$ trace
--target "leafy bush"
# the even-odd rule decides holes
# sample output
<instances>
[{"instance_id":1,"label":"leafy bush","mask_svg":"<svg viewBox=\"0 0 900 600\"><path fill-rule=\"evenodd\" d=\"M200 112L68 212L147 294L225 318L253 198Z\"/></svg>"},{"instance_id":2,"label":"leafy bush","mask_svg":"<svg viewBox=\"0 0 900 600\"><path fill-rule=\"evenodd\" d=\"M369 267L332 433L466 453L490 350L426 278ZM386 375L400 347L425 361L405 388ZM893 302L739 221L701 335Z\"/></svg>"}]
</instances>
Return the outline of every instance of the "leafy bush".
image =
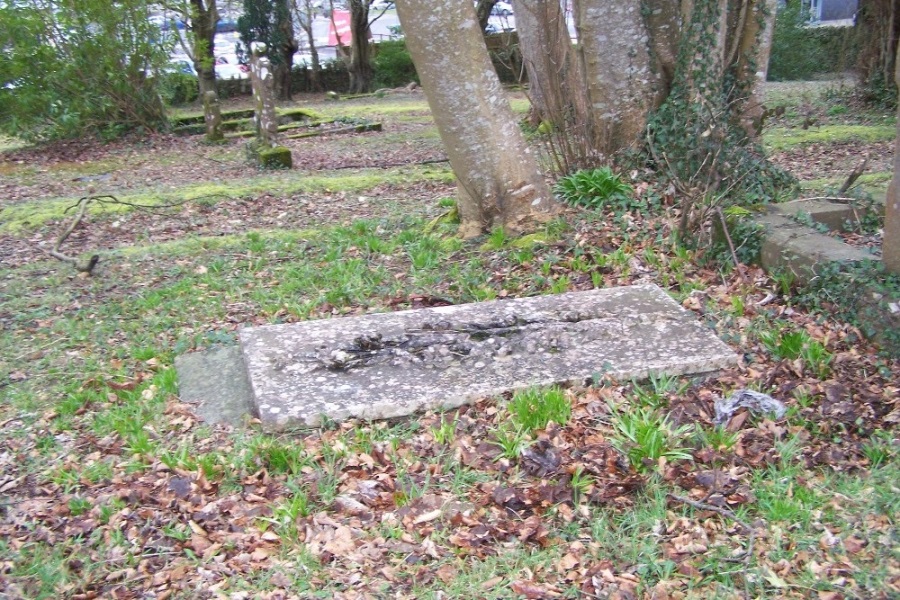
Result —
<instances>
[{"instance_id":1,"label":"leafy bush","mask_svg":"<svg viewBox=\"0 0 900 600\"><path fill-rule=\"evenodd\" d=\"M0 62L0 131L29 140L67 138L96 133L112 136L137 128L155 129L163 125L167 118L159 94L157 78L147 75L159 71L167 63L170 43L162 39L160 29L148 21L149 0L125 0L113 3L94 0L75 3L58 0L49 0L40 3L0 2L0 23L4 24L4 58Z\"/></svg>"},{"instance_id":2,"label":"leafy bush","mask_svg":"<svg viewBox=\"0 0 900 600\"><path fill-rule=\"evenodd\" d=\"M414 81L418 83L419 79L412 60L403 40L383 42L377 45L377 52L373 62L375 71L375 88L391 88L404 86Z\"/></svg>"},{"instance_id":3,"label":"leafy bush","mask_svg":"<svg viewBox=\"0 0 900 600\"><path fill-rule=\"evenodd\" d=\"M160 79L160 94L164 102L170 106L175 106L188 104L197 100L199 93L198 77L187 73L175 72L163 74Z\"/></svg>"},{"instance_id":4,"label":"leafy bush","mask_svg":"<svg viewBox=\"0 0 900 600\"><path fill-rule=\"evenodd\" d=\"M626 211L640 206L633 197L633 189L608 167L589 170L581 170L562 178L557 182L555 190L560 197L568 203L594 209L611 208Z\"/></svg>"},{"instance_id":5,"label":"leafy bush","mask_svg":"<svg viewBox=\"0 0 900 600\"><path fill-rule=\"evenodd\" d=\"M779 11L776 20L768 73L768 79L774 81L811 79L818 75L843 71L855 64L857 49L853 39L851 28L807 27L808 13L804 11L799 0L790 0L784 8Z\"/></svg>"}]
</instances>

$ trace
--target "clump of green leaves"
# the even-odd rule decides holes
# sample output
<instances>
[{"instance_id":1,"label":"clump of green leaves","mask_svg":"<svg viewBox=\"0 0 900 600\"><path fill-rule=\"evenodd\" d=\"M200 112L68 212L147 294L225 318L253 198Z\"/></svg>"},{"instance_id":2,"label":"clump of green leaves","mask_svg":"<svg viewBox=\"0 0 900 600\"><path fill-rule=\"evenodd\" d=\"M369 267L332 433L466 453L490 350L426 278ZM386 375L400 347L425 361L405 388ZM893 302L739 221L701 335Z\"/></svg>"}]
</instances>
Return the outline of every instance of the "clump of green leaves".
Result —
<instances>
[{"instance_id":1,"label":"clump of green leaves","mask_svg":"<svg viewBox=\"0 0 900 600\"><path fill-rule=\"evenodd\" d=\"M110 138L135 129L158 129L166 124L166 114L160 98L159 76L168 61L170 43L147 17L150 3L145 0L130 0L119 2L68 2L50 0L40 3L0 2L0 21L3 25L4 58L0 63L0 131L30 141L70 138L97 133Z\"/></svg>"},{"instance_id":2,"label":"clump of green leaves","mask_svg":"<svg viewBox=\"0 0 900 600\"><path fill-rule=\"evenodd\" d=\"M765 348L776 360L794 360L801 358L806 368L810 370L817 378L824 379L828 377L833 356L822 343L814 339L804 330L792 332L782 332L768 331L760 333L759 338Z\"/></svg>"},{"instance_id":3,"label":"clump of green leaves","mask_svg":"<svg viewBox=\"0 0 900 600\"><path fill-rule=\"evenodd\" d=\"M562 425L568 422L571 412L571 405L563 390L555 386L546 389L530 388L515 393L508 406L514 422L527 431L533 431L545 428L550 421Z\"/></svg>"},{"instance_id":4,"label":"clump of green leaves","mask_svg":"<svg viewBox=\"0 0 900 600\"><path fill-rule=\"evenodd\" d=\"M651 470L663 456L669 460L690 460L692 456L685 440L692 430L690 425L674 426L667 417L650 408L644 407L621 412L615 407L611 405L613 433L611 442L619 451L626 455L634 468L645 472Z\"/></svg>"},{"instance_id":5,"label":"clump of green leaves","mask_svg":"<svg viewBox=\"0 0 900 600\"><path fill-rule=\"evenodd\" d=\"M561 178L556 185L555 191L564 200L573 205L594 209L611 208L627 211L637 206L633 196L633 189L608 167L587 170L581 170Z\"/></svg>"}]
</instances>

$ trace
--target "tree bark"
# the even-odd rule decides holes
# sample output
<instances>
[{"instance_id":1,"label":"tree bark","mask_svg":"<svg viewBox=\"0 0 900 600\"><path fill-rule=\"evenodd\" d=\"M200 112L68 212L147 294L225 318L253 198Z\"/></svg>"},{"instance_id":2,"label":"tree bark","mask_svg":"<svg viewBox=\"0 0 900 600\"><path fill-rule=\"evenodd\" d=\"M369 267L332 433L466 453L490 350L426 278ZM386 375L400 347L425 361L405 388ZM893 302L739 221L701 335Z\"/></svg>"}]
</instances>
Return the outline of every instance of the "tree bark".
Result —
<instances>
[{"instance_id":1,"label":"tree bark","mask_svg":"<svg viewBox=\"0 0 900 600\"><path fill-rule=\"evenodd\" d=\"M484 32L486 30L492 10L498 0L477 0L476 8L476 12L480 29Z\"/></svg>"},{"instance_id":2,"label":"tree bark","mask_svg":"<svg viewBox=\"0 0 900 600\"><path fill-rule=\"evenodd\" d=\"M352 34L350 61L348 67L350 78L350 94L368 93L371 89L374 73L371 61L371 50L369 40L369 0L349 0L351 15L351 36Z\"/></svg>"},{"instance_id":3,"label":"tree bark","mask_svg":"<svg viewBox=\"0 0 900 600\"><path fill-rule=\"evenodd\" d=\"M311 0L302 0L302 8L294 1L294 9L299 18L300 25L306 35L311 58L310 81L310 85L311 91L317 92L322 90L321 79L321 66L315 41L312 23L316 15L316 11L312 5Z\"/></svg>"},{"instance_id":4,"label":"tree bark","mask_svg":"<svg viewBox=\"0 0 900 600\"><path fill-rule=\"evenodd\" d=\"M207 125L207 136L210 141L217 141L222 139L220 110L217 98L214 45L216 26L219 18L216 0L191 0L189 14L182 15L190 25L190 30L192 46L190 55L198 76L199 97L203 103L205 121ZM212 93L213 97L208 96Z\"/></svg>"},{"instance_id":5,"label":"tree bark","mask_svg":"<svg viewBox=\"0 0 900 600\"><path fill-rule=\"evenodd\" d=\"M611 155L637 144L647 123L647 116L653 107L657 78L650 65L649 35L641 14L641 0L580 0L575 6L575 18L590 103L593 108L597 139L595 146L602 154Z\"/></svg>"},{"instance_id":6,"label":"tree bark","mask_svg":"<svg viewBox=\"0 0 900 600\"><path fill-rule=\"evenodd\" d=\"M559 171L566 172L587 167L592 154L593 122L583 84L583 77L559 0L513 0L520 48L528 76L533 126L549 123L554 140L552 150Z\"/></svg>"},{"instance_id":7,"label":"tree bark","mask_svg":"<svg viewBox=\"0 0 900 600\"><path fill-rule=\"evenodd\" d=\"M276 0L275 13L275 26L279 31L278 37L279 42L278 47L272 49L273 54L278 53L279 57L273 66L275 71L276 95L279 100L292 100L292 78L291 73L293 65L293 57L299 48L294 32L291 8L288 0Z\"/></svg>"},{"instance_id":8,"label":"tree bark","mask_svg":"<svg viewBox=\"0 0 900 600\"><path fill-rule=\"evenodd\" d=\"M885 220L883 239L883 261L888 271L893 273L900 274L900 105L898 105L897 137L894 157L895 161L893 178L886 197ZM896 49L895 71L895 83L900 95L900 44Z\"/></svg>"},{"instance_id":9,"label":"tree bark","mask_svg":"<svg viewBox=\"0 0 900 600\"><path fill-rule=\"evenodd\" d=\"M407 45L419 75L442 140L458 182L460 233L463 237L475 237L499 226L513 233L525 232L548 220L557 209L552 196L520 131L505 93L491 64L473 5L469 1L433 3L429 0L397 0L397 11L406 36Z\"/></svg>"}]
</instances>

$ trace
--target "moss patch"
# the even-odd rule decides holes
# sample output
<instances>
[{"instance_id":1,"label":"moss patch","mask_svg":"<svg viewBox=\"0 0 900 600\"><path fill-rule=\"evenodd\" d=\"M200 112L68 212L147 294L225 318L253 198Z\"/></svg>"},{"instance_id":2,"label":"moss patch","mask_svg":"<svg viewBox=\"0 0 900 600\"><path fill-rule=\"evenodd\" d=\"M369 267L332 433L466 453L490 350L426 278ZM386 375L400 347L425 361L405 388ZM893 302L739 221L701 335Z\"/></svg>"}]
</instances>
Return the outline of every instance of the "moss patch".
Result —
<instances>
[{"instance_id":1,"label":"moss patch","mask_svg":"<svg viewBox=\"0 0 900 600\"><path fill-rule=\"evenodd\" d=\"M855 184L868 193L877 198L885 194L890 183L892 176L892 172L879 172L875 173L868 173L861 175ZM844 182L846 177L828 179L827 178L811 180L802 182L802 189L809 190L824 191L830 188L839 188Z\"/></svg>"},{"instance_id":2,"label":"moss patch","mask_svg":"<svg viewBox=\"0 0 900 600\"><path fill-rule=\"evenodd\" d=\"M25 141L15 138L0 135L0 152L5 152L20 149L29 145Z\"/></svg>"},{"instance_id":3,"label":"moss patch","mask_svg":"<svg viewBox=\"0 0 900 600\"><path fill-rule=\"evenodd\" d=\"M792 128L777 127L766 132L763 137L765 147L769 151L784 151L799 146L815 143L830 143L846 141L876 142L893 140L896 136L896 127L889 125L832 125L830 126L814 127L807 130Z\"/></svg>"},{"instance_id":4,"label":"moss patch","mask_svg":"<svg viewBox=\"0 0 900 600\"><path fill-rule=\"evenodd\" d=\"M525 114L529 111L530 107L530 102L525 98L514 98L510 100L510 105L514 113L519 114Z\"/></svg>"},{"instance_id":5,"label":"moss patch","mask_svg":"<svg viewBox=\"0 0 900 600\"><path fill-rule=\"evenodd\" d=\"M363 170L350 175L344 174L336 176L320 175L311 176L305 172L293 170L276 174L261 174L252 178L235 180L222 183L191 185L174 191L141 193L117 196L120 200L134 204L150 206L193 201L216 202L221 199L230 199L268 194L330 193L334 191L359 192L384 184L407 185L423 181L433 181L450 184L455 180L449 167L430 165L421 166ZM60 220L67 216L66 210L73 206L79 198L67 198L47 199L10 206L0 211L0 233L17 234L54 220ZM88 213L94 215L109 214L132 211L132 207L120 204L93 204L89 208Z\"/></svg>"},{"instance_id":6,"label":"moss patch","mask_svg":"<svg viewBox=\"0 0 900 600\"><path fill-rule=\"evenodd\" d=\"M283 146L277 146L273 148L260 149L258 153L258 159L260 167L267 169L288 169L292 168L292 158L290 149Z\"/></svg>"}]
</instances>

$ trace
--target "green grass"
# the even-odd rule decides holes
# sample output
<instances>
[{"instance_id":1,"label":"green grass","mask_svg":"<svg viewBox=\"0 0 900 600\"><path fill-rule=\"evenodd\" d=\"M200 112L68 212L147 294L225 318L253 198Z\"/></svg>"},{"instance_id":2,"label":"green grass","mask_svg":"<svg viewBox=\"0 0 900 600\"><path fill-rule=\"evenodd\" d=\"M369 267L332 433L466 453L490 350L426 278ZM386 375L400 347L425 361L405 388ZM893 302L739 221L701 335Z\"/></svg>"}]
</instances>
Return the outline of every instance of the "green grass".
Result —
<instances>
[{"instance_id":1,"label":"green grass","mask_svg":"<svg viewBox=\"0 0 900 600\"><path fill-rule=\"evenodd\" d=\"M829 143L854 141L865 142L871 142L890 141L896 138L896 127L891 125L827 125L819 127L813 126L806 130L793 127L789 128L775 127L767 130L762 137L767 151L784 151L801 146L814 143Z\"/></svg>"},{"instance_id":2,"label":"green grass","mask_svg":"<svg viewBox=\"0 0 900 600\"><path fill-rule=\"evenodd\" d=\"M659 581L680 586L689 598L778 597L784 592L766 579L774 562L806 557L785 580L798 595L833 589L833 578L817 578L809 566L847 563L864 596L886 589L896 562L898 451L892 432L877 433L847 450L865 468L842 472L806 466L814 443L846 432L812 427L824 395L815 379L846 367L847 353L837 366L804 337L798 351L782 338L795 327L756 306L758 296L716 303L712 284L697 279L693 255L662 240L641 248L641 235L624 223L608 248L581 243L582 226L598 227L597 220L567 227L560 220L534 235L512 241L500 232L473 243L455 239L453 225L439 224L428 230L425 215L396 213L386 207L380 218L321 224L308 230L250 230L235 235L196 237L105 252L102 274L82 280L54 261L41 260L0 271L0 375L25 374L0 388L1 441L15 459L8 467L28 476L29 490L53 490L53 507L27 527L51 527L44 519L65 511L61 529L91 518L95 529L48 542L31 537L19 548L0 538L4 579L22 587L15 597L54 598L102 584L110 574L150 558L169 569L173 562L222 574L222 594L262 596L288 585L292 593L325 599L357 589L347 578L362 572L351 557L311 555L306 536L335 519L375 553L388 542L400 544L378 560L396 578L387 582L376 570L364 572L378 579L375 598L401 590L419 598L517 598L511 582L556 578L566 553L577 553L584 569L606 560L610 574L636 577L638 597L648 596ZM756 344L756 331L775 331L774 350L823 367L783 399L795 410L786 422L753 430L752 443L774 447L762 467L742 466L734 472L753 498L732 507L746 523L760 523L755 555L743 565L723 562L746 546L746 533L722 515L681 505L666 494L690 492L662 475L719 468L720 462L658 466L662 456L672 463L699 446L724 454L748 447L746 433L706 427L680 428L666 411L685 400L683 380L655 375L646 381L617 384L622 407L608 409L587 390L527 390L504 407L489 401L453 412L387 422L328 423L320 429L271 436L251 426L234 432L175 420L178 389L171 363L177 354L219 343L234 344L237 324L275 323L391 309L410 295L432 296L458 303L496 297L505 291L519 296L628 282L631 257L670 278L671 293L682 298L692 289L709 289L708 318L721 334L736 334L715 320L751 319L750 344ZM573 461L545 478L548 489L571 485L571 500L542 505L532 511L549 533L546 545L516 537L529 513L514 514L492 503L490 491L499 485L523 491L543 478L528 478L522 450L541 441L550 420L562 425L552 443L569 446ZM448 177L448 171L408 169L305 179L298 173L248 178L228 197L250 190L362 190L375 185ZM202 500L221 510L253 508L252 514L227 515L220 552L212 560L192 552L190 520L201 508L166 495L170 479L187 474L210 482ZM613 502L595 502L590 495L607 484L582 453L581 435L616 444L628 461L609 455L619 469L631 464L644 475L640 489ZM419 527L411 524L424 502L465 505L467 517L510 529L501 543L488 536L479 547L456 546L449 542L459 525L440 518ZM358 493L361 481L378 483L371 513L351 517L334 508L336 497ZM710 536L710 552L675 562L666 546L699 527ZM246 563L230 572L234 556L253 551L261 536L272 536L273 564ZM400 117L418 119L423 102L387 104ZM852 535L869 542L863 554L852 557L841 548ZM217 185L183 187L165 198L186 198ZM585 595L567 581L556 579L561 598ZM835 548L820 546L825 527L841 540ZM150 490L151 503L116 492ZM255 546L234 548L242 530ZM464 462L487 451L486 467ZM422 550L430 541L441 547L437 558ZM334 104L335 110L364 106L355 101ZM434 577L439 567L452 568L452 577ZM15 216L23 233L28 210ZM193 588L172 597L195 597Z\"/></svg>"}]
</instances>

